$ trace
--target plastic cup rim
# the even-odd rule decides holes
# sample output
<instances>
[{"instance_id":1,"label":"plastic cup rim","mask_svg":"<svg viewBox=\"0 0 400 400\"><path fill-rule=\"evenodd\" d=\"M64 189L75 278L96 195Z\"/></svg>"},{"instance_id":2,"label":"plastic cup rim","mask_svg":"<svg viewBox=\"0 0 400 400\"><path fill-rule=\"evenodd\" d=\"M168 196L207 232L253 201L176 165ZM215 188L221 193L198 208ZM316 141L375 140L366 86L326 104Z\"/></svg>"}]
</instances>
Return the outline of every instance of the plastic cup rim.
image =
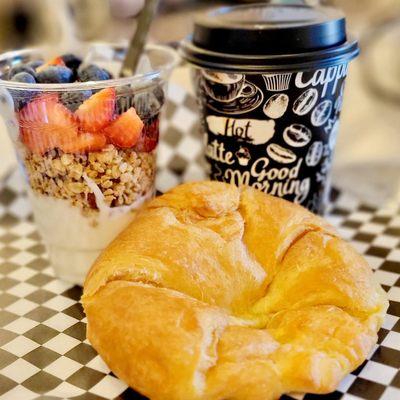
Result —
<instances>
[{"instance_id":1,"label":"plastic cup rim","mask_svg":"<svg viewBox=\"0 0 400 400\"><path fill-rule=\"evenodd\" d=\"M150 44L145 46L145 50L153 50L164 53L169 56L170 60L160 67L152 71L141 74L136 74L132 76L101 81L78 82L57 84L25 83L17 82L0 79L0 87L4 87L8 89L30 91L60 92L64 91L95 90L138 83L144 81L152 81L161 77L161 74L170 72L179 62L179 55L173 48L163 45ZM39 51L42 47L34 47L26 49L8 51L0 55L0 61L2 61L30 53L36 50ZM107 43L94 42L93 45L100 44L107 44L111 46L115 46L115 44ZM118 44L118 46L125 47L125 45Z\"/></svg>"}]
</instances>

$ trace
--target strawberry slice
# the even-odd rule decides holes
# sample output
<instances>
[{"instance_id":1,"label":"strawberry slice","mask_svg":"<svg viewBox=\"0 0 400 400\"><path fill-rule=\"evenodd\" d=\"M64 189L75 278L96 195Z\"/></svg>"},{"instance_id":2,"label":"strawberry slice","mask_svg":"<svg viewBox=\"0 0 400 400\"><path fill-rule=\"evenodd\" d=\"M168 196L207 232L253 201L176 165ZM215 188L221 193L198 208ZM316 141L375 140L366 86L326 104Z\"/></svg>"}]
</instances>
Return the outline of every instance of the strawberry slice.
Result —
<instances>
[{"instance_id":1,"label":"strawberry slice","mask_svg":"<svg viewBox=\"0 0 400 400\"><path fill-rule=\"evenodd\" d=\"M50 66L67 66L62 58L62 57L57 56L59 57L56 57L43 64L37 68L36 67L36 72L40 72Z\"/></svg>"},{"instance_id":2,"label":"strawberry slice","mask_svg":"<svg viewBox=\"0 0 400 400\"><path fill-rule=\"evenodd\" d=\"M45 94L39 96L25 106L19 113L18 117L20 128L22 142L33 152L42 154L50 150L75 140L78 134L78 126L74 116L66 107L59 103L57 94Z\"/></svg>"},{"instance_id":3,"label":"strawberry slice","mask_svg":"<svg viewBox=\"0 0 400 400\"><path fill-rule=\"evenodd\" d=\"M83 133L78 135L78 137L72 142L61 145L62 150L67 153L84 153L98 151L102 150L106 146L107 142L106 136L102 134L87 133Z\"/></svg>"},{"instance_id":4,"label":"strawberry slice","mask_svg":"<svg viewBox=\"0 0 400 400\"><path fill-rule=\"evenodd\" d=\"M115 89L111 88L106 88L96 93L79 106L75 113L79 121L82 130L88 132L97 132L101 130L110 123L113 117L114 113L116 97Z\"/></svg>"},{"instance_id":5,"label":"strawberry slice","mask_svg":"<svg viewBox=\"0 0 400 400\"><path fill-rule=\"evenodd\" d=\"M119 147L124 148L129 148L134 146L138 141L142 131L144 125L142 121L138 115L133 107L131 107L108 126L104 130L105 134L113 144Z\"/></svg>"},{"instance_id":6,"label":"strawberry slice","mask_svg":"<svg viewBox=\"0 0 400 400\"><path fill-rule=\"evenodd\" d=\"M155 116L149 121L145 125L141 135L137 144L135 148L138 152L150 152L154 150L157 146L159 139L159 117Z\"/></svg>"}]
</instances>

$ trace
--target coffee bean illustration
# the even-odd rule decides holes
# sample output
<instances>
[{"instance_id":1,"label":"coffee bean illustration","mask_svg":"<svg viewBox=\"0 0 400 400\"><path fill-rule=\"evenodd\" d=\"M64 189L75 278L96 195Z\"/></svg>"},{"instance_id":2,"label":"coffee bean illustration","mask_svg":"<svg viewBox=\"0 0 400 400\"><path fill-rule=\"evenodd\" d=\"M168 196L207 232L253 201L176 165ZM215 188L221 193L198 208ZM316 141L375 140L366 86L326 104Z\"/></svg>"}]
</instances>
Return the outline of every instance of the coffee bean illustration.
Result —
<instances>
[{"instance_id":1,"label":"coffee bean illustration","mask_svg":"<svg viewBox=\"0 0 400 400\"><path fill-rule=\"evenodd\" d=\"M267 146L267 153L270 158L275 161L282 164L289 164L294 162L297 158L294 152L279 145L274 143Z\"/></svg>"},{"instance_id":2,"label":"coffee bean illustration","mask_svg":"<svg viewBox=\"0 0 400 400\"><path fill-rule=\"evenodd\" d=\"M323 153L323 142L319 141L315 141L317 142L312 143L308 151L305 159L306 163L307 166L312 167L316 166L321 160Z\"/></svg>"},{"instance_id":3,"label":"coffee bean illustration","mask_svg":"<svg viewBox=\"0 0 400 400\"><path fill-rule=\"evenodd\" d=\"M293 112L298 115L302 116L305 115L310 112L315 105L318 99L318 93L317 89L313 88L310 88L301 94L295 101L293 107Z\"/></svg>"},{"instance_id":4,"label":"coffee bean illustration","mask_svg":"<svg viewBox=\"0 0 400 400\"><path fill-rule=\"evenodd\" d=\"M326 100L322 102L313 110L311 117L311 123L315 126L319 127L325 124L329 118L332 110L332 103L330 100Z\"/></svg>"},{"instance_id":5,"label":"coffee bean illustration","mask_svg":"<svg viewBox=\"0 0 400 400\"><path fill-rule=\"evenodd\" d=\"M310 129L305 126L301 124L292 124L284 130L283 138L288 145L294 147L303 147L308 144L311 140L312 134Z\"/></svg>"},{"instance_id":6,"label":"coffee bean illustration","mask_svg":"<svg viewBox=\"0 0 400 400\"><path fill-rule=\"evenodd\" d=\"M269 98L264 106L263 112L270 118L275 119L277 119L283 116L287 109L289 102L289 97L285 94L274 94Z\"/></svg>"}]
</instances>

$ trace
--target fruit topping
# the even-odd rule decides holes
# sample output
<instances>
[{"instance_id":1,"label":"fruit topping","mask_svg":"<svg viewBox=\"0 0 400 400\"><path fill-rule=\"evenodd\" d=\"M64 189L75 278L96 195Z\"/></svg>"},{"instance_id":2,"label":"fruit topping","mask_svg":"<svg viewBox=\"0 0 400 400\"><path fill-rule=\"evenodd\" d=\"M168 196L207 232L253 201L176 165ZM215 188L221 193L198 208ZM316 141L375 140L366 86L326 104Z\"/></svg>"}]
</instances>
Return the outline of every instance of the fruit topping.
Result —
<instances>
[{"instance_id":1,"label":"fruit topping","mask_svg":"<svg viewBox=\"0 0 400 400\"><path fill-rule=\"evenodd\" d=\"M26 67L27 66L33 69L34 70L35 70L44 64L44 61L42 60L33 60L35 61L31 61L27 63L26 62Z\"/></svg>"},{"instance_id":2,"label":"fruit topping","mask_svg":"<svg viewBox=\"0 0 400 400\"><path fill-rule=\"evenodd\" d=\"M82 59L74 54L69 53L51 59L45 63L43 60L36 60L25 63L20 63L10 68L8 72L5 75L5 79L11 80L15 75L21 72L26 72L33 76L38 83L57 83L86 82L101 81L113 79L113 77L111 73L105 69L94 64L86 65L82 65Z\"/></svg>"},{"instance_id":3,"label":"fruit topping","mask_svg":"<svg viewBox=\"0 0 400 400\"><path fill-rule=\"evenodd\" d=\"M134 94L133 89L129 86L121 86L117 88L116 89L116 94L117 98L116 103L116 110L117 114L121 114L123 113L132 107L134 107Z\"/></svg>"},{"instance_id":4,"label":"fruit topping","mask_svg":"<svg viewBox=\"0 0 400 400\"><path fill-rule=\"evenodd\" d=\"M73 54L66 54L61 57L66 65L66 66L72 70L73 74L73 81L77 81L78 79L78 70L80 66L82 63L82 59Z\"/></svg>"},{"instance_id":5,"label":"fruit topping","mask_svg":"<svg viewBox=\"0 0 400 400\"><path fill-rule=\"evenodd\" d=\"M99 151L103 149L107 143L106 135L100 134L96 134L88 132L79 134L75 140L68 143L63 143L60 147L64 152L69 153L85 153L90 152Z\"/></svg>"},{"instance_id":6,"label":"fruit topping","mask_svg":"<svg viewBox=\"0 0 400 400\"><path fill-rule=\"evenodd\" d=\"M106 88L96 93L79 106L75 113L79 121L81 129L88 132L96 132L100 131L108 125L111 121L113 119L115 106L115 97L116 99L115 89L111 88Z\"/></svg>"},{"instance_id":7,"label":"fruit topping","mask_svg":"<svg viewBox=\"0 0 400 400\"><path fill-rule=\"evenodd\" d=\"M90 90L83 90L81 91L73 91L65 92L61 93L60 98L61 103L65 105L70 111L75 112L82 103L92 95L92 91Z\"/></svg>"},{"instance_id":8,"label":"fruit topping","mask_svg":"<svg viewBox=\"0 0 400 400\"><path fill-rule=\"evenodd\" d=\"M76 140L78 133L78 127L74 115L64 106L58 102L58 96L55 94L45 94L37 97L23 108L19 113L19 121L22 141L32 152L42 154L49 150L72 142Z\"/></svg>"},{"instance_id":9,"label":"fruit topping","mask_svg":"<svg viewBox=\"0 0 400 400\"><path fill-rule=\"evenodd\" d=\"M66 67L62 66L49 66L39 71L41 72L37 72L37 81L40 83L68 83L72 82L73 78L73 74L72 70Z\"/></svg>"},{"instance_id":10,"label":"fruit topping","mask_svg":"<svg viewBox=\"0 0 400 400\"><path fill-rule=\"evenodd\" d=\"M8 80L10 80L16 75L22 72L24 72L28 73L34 77L36 76L35 70L28 66L24 64L20 64L11 68L8 73Z\"/></svg>"},{"instance_id":11,"label":"fruit topping","mask_svg":"<svg viewBox=\"0 0 400 400\"><path fill-rule=\"evenodd\" d=\"M138 114L144 119L150 118L159 112L162 105L163 98L161 98L160 92L161 91L157 90L152 92L148 91L141 93L137 93L134 98L134 106Z\"/></svg>"},{"instance_id":12,"label":"fruit topping","mask_svg":"<svg viewBox=\"0 0 400 400\"><path fill-rule=\"evenodd\" d=\"M137 114L134 108L130 108L104 129L104 133L113 144L119 147L124 148L129 148L134 146L138 141L143 129L144 124Z\"/></svg>"},{"instance_id":13,"label":"fruit topping","mask_svg":"<svg viewBox=\"0 0 400 400\"><path fill-rule=\"evenodd\" d=\"M24 83L28 83L33 84L31 83L36 83L36 80L34 76L27 72L19 72L12 77L11 81L19 82Z\"/></svg>"},{"instance_id":14,"label":"fruit topping","mask_svg":"<svg viewBox=\"0 0 400 400\"><path fill-rule=\"evenodd\" d=\"M61 57L63 61L67 67L73 70L77 70L81 64L82 63L82 59L73 54L66 54L62 56Z\"/></svg>"},{"instance_id":15,"label":"fruit topping","mask_svg":"<svg viewBox=\"0 0 400 400\"><path fill-rule=\"evenodd\" d=\"M83 82L96 81L101 81L110 79L111 77L110 73L104 69L92 64L79 68L78 72L78 76L79 80Z\"/></svg>"},{"instance_id":16,"label":"fruit topping","mask_svg":"<svg viewBox=\"0 0 400 400\"><path fill-rule=\"evenodd\" d=\"M33 91L28 90L14 89L8 89L11 95L14 102L14 107L17 112L26 105L30 101L35 97L37 93ZM20 72L12 77L11 81L16 82L32 84L36 83L36 79L30 74L26 72Z\"/></svg>"},{"instance_id":17,"label":"fruit topping","mask_svg":"<svg viewBox=\"0 0 400 400\"><path fill-rule=\"evenodd\" d=\"M50 66L64 66L65 68L65 64L62 58L60 57L56 57L43 64L38 67L37 66L36 72L39 72L45 69Z\"/></svg>"},{"instance_id":18,"label":"fruit topping","mask_svg":"<svg viewBox=\"0 0 400 400\"><path fill-rule=\"evenodd\" d=\"M147 121L142 131L142 133L137 144L136 143L135 149L140 152L150 152L155 149L158 143L159 139L159 116L157 115L151 119Z\"/></svg>"}]
</instances>

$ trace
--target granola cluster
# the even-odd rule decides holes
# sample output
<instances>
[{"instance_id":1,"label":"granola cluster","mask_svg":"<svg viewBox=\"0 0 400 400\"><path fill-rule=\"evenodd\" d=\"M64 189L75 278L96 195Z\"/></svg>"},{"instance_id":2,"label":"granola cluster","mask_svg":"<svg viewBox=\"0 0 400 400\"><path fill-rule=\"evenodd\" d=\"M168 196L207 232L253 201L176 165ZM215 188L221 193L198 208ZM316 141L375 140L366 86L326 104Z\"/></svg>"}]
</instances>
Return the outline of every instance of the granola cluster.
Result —
<instances>
[{"instance_id":1,"label":"granola cluster","mask_svg":"<svg viewBox=\"0 0 400 400\"><path fill-rule=\"evenodd\" d=\"M25 164L31 187L34 192L61 199L67 199L87 213L97 209L96 199L91 186L87 182L93 182L103 194L105 204L111 207L130 205L139 198L150 193L153 189L155 170L155 153L137 152L132 149L120 149L112 145L109 145L101 151L84 154L67 154L58 149L54 149L43 155L39 155L32 153L27 154L25 158Z\"/></svg>"}]
</instances>

